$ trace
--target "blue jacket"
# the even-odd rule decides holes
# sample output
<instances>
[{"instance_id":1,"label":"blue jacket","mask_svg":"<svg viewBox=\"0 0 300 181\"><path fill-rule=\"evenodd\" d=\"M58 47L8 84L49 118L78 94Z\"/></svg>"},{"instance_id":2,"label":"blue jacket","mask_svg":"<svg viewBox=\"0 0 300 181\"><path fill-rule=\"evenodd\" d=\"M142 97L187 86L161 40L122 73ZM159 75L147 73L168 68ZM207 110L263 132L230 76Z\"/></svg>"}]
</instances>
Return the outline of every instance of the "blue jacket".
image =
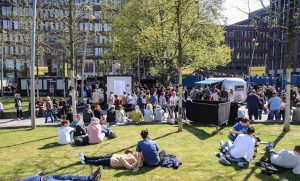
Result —
<instances>
[{"instance_id":1,"label":"blue jacket","mask_svg":"<svg viewBox=\"0 0 300 181\"><path fill-rule=\"evenodd\" d=\"M256 95L251 93L250 96L249 94L246 100L247 104L247 108L253 110L259 109L258 108L259 100L257 96Z\"/></svg>"},{"instance_id":2,"label":"blue jacket","mask_svg":"<svg viewBox=\"0 0 300 181\"><path fill-rule=\"evenodd\" d=\"M161 163L161 167L173 168L178 169L178 168L182 163L177 159L175 155L169 154L171 155L167 155L162 159Z\"/></svg>"}]
</instances>

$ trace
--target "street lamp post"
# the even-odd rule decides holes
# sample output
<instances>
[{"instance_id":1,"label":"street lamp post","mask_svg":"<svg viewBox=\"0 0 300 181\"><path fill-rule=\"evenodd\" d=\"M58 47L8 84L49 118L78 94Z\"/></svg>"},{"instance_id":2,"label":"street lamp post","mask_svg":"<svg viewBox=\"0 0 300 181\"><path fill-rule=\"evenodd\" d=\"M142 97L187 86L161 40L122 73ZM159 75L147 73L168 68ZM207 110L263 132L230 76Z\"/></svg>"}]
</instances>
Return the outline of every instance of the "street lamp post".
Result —
<instances>
[{"instance_id":1,"label":"street lamp post","mask_svg":"<svg viewBox=\"0 0 300 181\"><path fill-rule=\"evenodd\" d=\"M36 29L36 8L37 0L34 0L33 3L33 17L32 29L31 46L31 125L32 129L34 129L36 128L35 111L35 77L34 73L35 59L35 47Z\"/></svg>"},{"instance_id":2,"label":"street lamp post","mask_svg":"<svg viewBox=\"0 0 300 181\"><path fill-rule=\"evenodd\" d=\"M5 31L3 29L2 32L2 36L1 51L1 97L3 97L3 92L4 92L3 88L4 86L3 82L4 78L4 50L3 52L4 46L4 35Z\"/></svg>"},{"instance_id":3,"label":"street lamp post","mask_svg":"<svg viewBox=\"0 0 300 181\"><path fill-rule=\"evenodd\" d=\"M253 38L255 39L252 39L253 45L253 49L251 58L249 70L249 75L251 72L253 61L254 55L256 47L259 46L259 43L257 43L257 38Z\"/></svg>"}]
</instances>

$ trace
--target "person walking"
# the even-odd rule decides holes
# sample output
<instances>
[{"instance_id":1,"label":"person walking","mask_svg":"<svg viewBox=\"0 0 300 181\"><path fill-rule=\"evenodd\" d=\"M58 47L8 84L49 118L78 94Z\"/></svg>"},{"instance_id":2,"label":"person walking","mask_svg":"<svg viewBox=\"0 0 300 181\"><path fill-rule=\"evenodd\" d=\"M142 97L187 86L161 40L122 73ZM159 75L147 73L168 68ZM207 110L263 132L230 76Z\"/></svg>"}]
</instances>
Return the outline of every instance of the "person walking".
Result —
<instances>
[{"instance_id":1,"label":"person walking","mask_svg":"<svg viewBox=\"0 0 300 181\"><path fill-rule=\"evenodd\" d=\"M18 93L16 93L15 96L15 106L17 114L17 120L21 120L19 119L23 120L24 119L22 113L22 102L21 95Z\"/></svg>"},{"instance_id":2,"label":"person walking","mask_svg":"<svg viewBox=\"0 0 300 181\"><path fill-rule=\"evenodd\" d=\"M54 120L53 113L53 102L52 102L50 97L48 96L46 99L47 103L46 101L46 110L45 123L47 123L48 117L50 117L53 124Z\"/></svg>"},{"instance_id":3,"label":"person walking","mask_svg":"<svg viewBox=\"0 0 300 181\"><path fill-rule=\"evenodd\" d=\"M252 91L248 96L246 100L248 112L248 116L250 120L254 120L252 118L254 115L254 119L257 120L258 118L258 111L259 99L257 95L256 96L256 92L257 91L253 90Z\"/></svg>"}]
</instances>

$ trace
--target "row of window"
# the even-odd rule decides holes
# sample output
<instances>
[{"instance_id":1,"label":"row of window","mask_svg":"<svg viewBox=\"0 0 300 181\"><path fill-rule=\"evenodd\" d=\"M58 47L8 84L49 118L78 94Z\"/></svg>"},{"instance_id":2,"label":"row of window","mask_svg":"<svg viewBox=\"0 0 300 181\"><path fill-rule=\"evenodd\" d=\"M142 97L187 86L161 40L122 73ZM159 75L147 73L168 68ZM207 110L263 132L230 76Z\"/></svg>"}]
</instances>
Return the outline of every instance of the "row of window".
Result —
<instances>
[{"instance_id":1,"label":"row of window","mask_svg":"<svg viewBox=\"0 0 300 181\"><path fill-rule=\"evenodd\" d=\"M233 52L232 58L237 59L235 60L240 60L251 59L252 57L252 52ZM267 55L267 53L259 52L254 52L253 57L254 60L257 59L265 60L263 59L267 58L268 53Z\"/></svg>"},{"instance_id":2,"label":"row of window","mask_svg":"<svg viewBox=\"0 0 300 181\"><path fill-rule=\"evenodd\" d=\"M4 46L3 49L3 53L6 55L28 55L30 53L30 49L31 48L22 46L16 45L18 46ZM86 51L87 55L91 55L100 56L104 53L105 49L101 47L102 48L96 48L88 47ZM0 53L2 52L1 50Z\"/></svg>"},{"instance_id":3,"label":"row of window","mask_svg":"<svg viewBox=\"0 0 300 181\"><path fill-rule=\"evenodd\" d=\"M111 26L110 24L102 23L80 23L77 28L77 30L82 31L86 31L90 30L91 31L95 31L106 32L111 30ZM2 28L6 29L10 29L15 30L22 29L26 30L31 28L31 22L23 22L8 20L2 20ZM38 24L37 29L40 30L48 31L53 30L63 30L68 27L62 22L42 22Z\"/></svg>"},{"instance_id":4,"label":"row of window","mask_svg":"<svg viewBox=\"0 0 300 181\"><path fill-rule=\"evenodd\" d=\"M268 43L266 42L256 42L256 43L251 41L247 41L233 40L228 40L226 41L227 45L228 45L232 48L236 48L253 49L255 45L256 47L256 49L268 49Z\"/></svg>"},{"instance_id":5,"label":"row of window","mask_svg":"<svg viewBox=\"0 0 300 181\"><path fill-rule=\"evenodd\" d=\"M234 30L230 29L225 32L225 37L232 37L249 38L255 38L266 39L268 37L268 33L266 32L257 32L253 30Z\"/></svg>"}]
</instances>

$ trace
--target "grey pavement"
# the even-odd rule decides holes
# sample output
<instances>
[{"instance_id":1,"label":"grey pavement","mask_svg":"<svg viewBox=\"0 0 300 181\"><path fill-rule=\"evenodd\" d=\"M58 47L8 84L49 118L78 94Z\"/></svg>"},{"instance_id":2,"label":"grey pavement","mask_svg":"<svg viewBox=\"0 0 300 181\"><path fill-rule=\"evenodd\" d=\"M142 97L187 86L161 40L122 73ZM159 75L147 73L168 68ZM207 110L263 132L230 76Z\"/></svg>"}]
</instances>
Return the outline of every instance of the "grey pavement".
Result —
<instances>
[{"instance_id":1,"label":"grey pavement","mask_svg":"<svg viewBox=\"0 0 300 181\"><path fill-rule=\"evenodd\" d=\"M31 119L18 120L16 119L0 119L0 129L11 128L26 128L31 127ZM50 119L48 119L49 122L44 124L45 118L36 118L36 125L37 127L50 126L58 126L60 122L50 123Z\"/></svg>"}]
</instances>

